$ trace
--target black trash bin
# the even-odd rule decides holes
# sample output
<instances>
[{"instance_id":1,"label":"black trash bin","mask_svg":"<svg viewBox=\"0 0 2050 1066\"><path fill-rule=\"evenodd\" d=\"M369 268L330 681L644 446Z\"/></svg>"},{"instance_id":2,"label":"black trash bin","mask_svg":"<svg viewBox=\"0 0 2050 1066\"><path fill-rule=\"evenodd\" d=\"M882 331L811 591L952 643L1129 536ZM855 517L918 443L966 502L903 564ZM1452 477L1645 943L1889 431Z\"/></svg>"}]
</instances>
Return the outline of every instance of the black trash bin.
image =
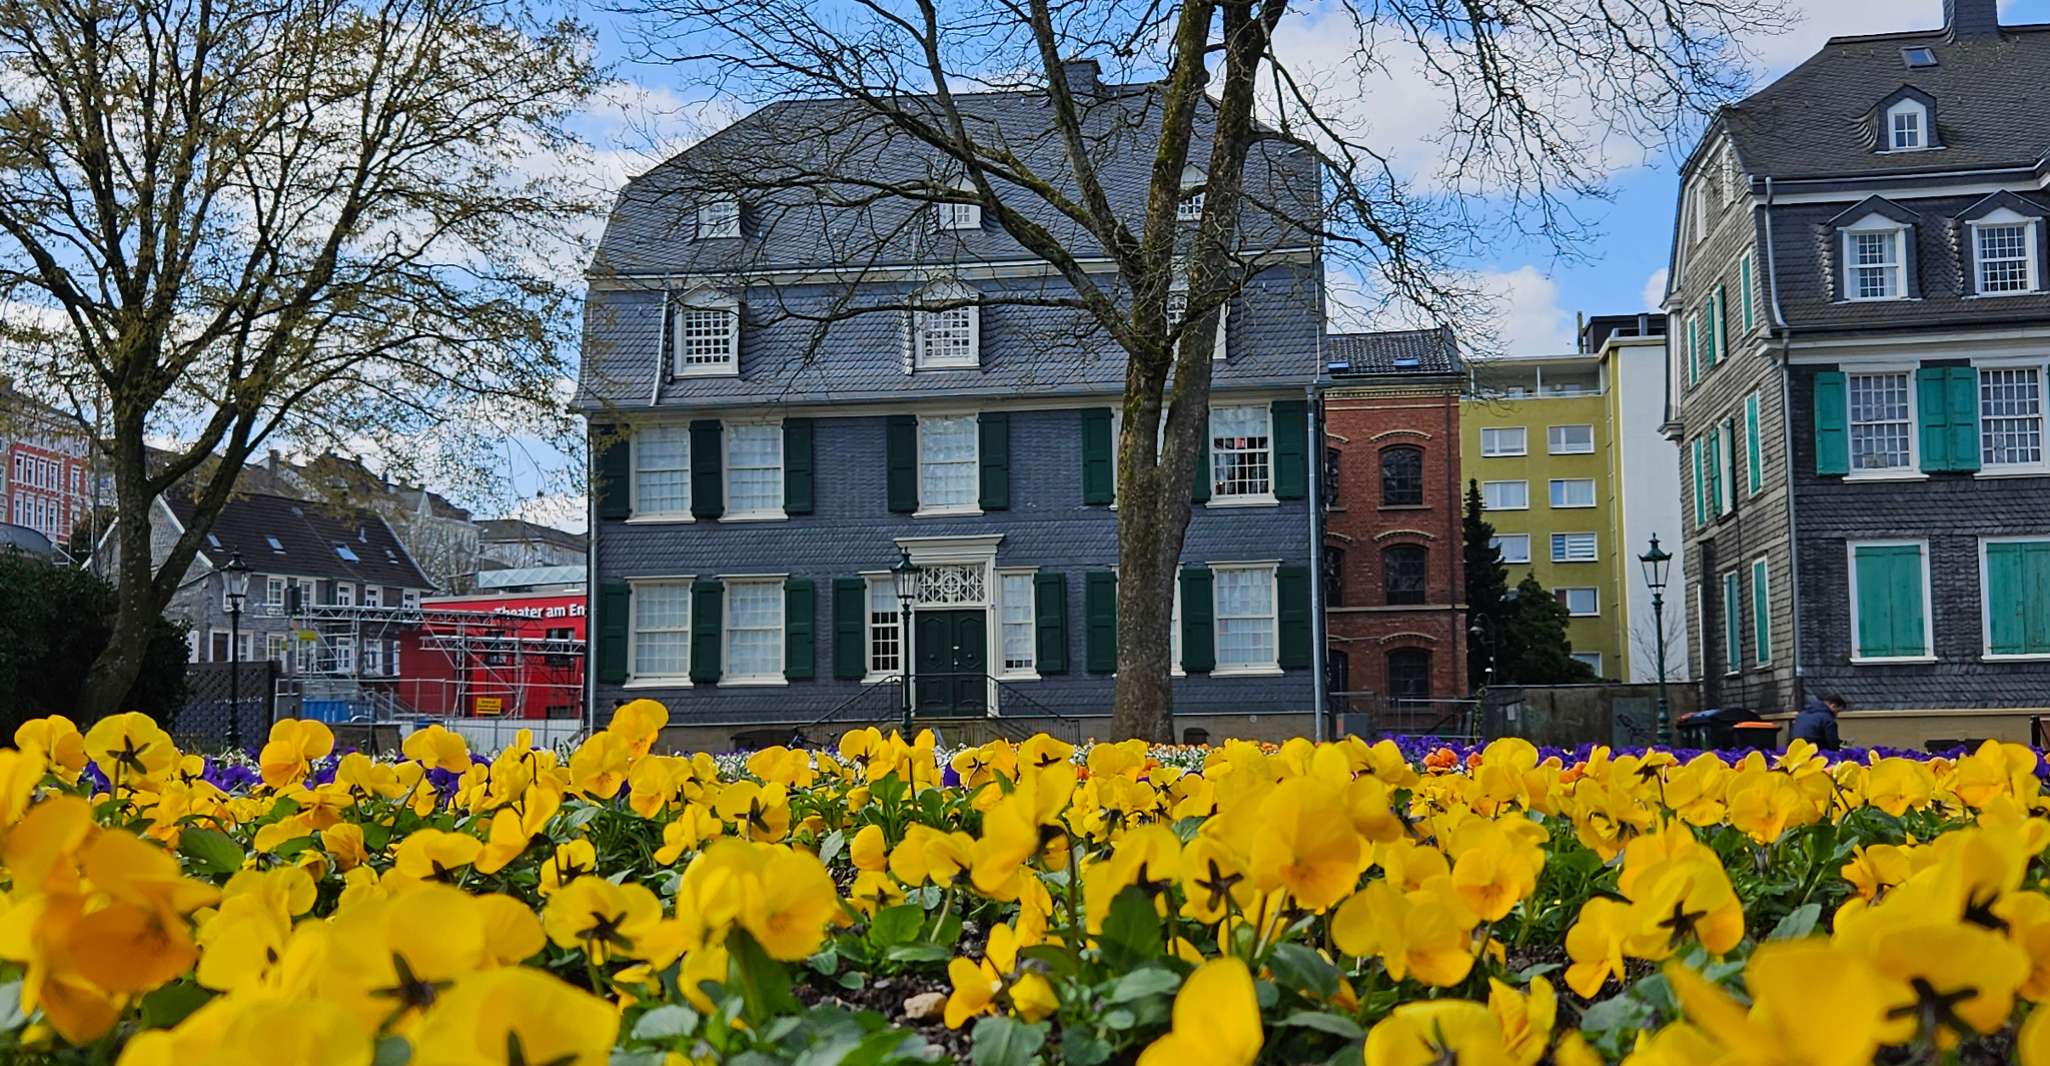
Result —
<instances>
[{"instance_id":1,"label":"black trash bin","mask_svg":"<svg viewBox=\"0 0 2050 1066\"><path fill-rule=\"evenodd\" d=\"M1683 717L1676 724L1681 746L1702 749L1743 749L1774 750L1777 746L1779 728L1752 711L1732 708L1705 709Z\"/></svg>"}]
</instances>

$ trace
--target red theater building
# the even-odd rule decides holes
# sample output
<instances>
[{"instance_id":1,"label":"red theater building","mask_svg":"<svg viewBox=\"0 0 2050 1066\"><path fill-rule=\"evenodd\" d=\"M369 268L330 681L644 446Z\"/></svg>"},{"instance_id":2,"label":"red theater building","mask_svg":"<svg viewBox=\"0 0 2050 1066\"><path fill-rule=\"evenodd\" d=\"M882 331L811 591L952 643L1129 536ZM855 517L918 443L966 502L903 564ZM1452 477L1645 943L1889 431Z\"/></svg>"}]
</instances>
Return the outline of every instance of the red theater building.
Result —
<instances>
[{"instance_id":1,"label":"red theater building","mask_svg":"<svg viewBox=\"0 0 2050 1066\"><path fill-rule=\"evenodd\" d=\"M421 621L401 642L401 678L395 695L422 715L532 719L581 717L583 707L586 598L581 591L569 592L493 593L430 599L421 604Z\"/></svg>"},{"instance_id":2,"label":"red theater building","mask_svg":"<svg viewBox=\"0 0 2050 1066\"><path fill-rule=\"evenodd\" d=\"M1467 695L1462 520L1463 491L1459 476L1460 400L1465 374L1454 338L1446 329L1329 335L1325 339L1330 383L1324 394L1326 453L1323 589L1326 609L1328 681L1336 710L1371 714L1402 701L1441 700Z\"/></svg>"}]
</instances>

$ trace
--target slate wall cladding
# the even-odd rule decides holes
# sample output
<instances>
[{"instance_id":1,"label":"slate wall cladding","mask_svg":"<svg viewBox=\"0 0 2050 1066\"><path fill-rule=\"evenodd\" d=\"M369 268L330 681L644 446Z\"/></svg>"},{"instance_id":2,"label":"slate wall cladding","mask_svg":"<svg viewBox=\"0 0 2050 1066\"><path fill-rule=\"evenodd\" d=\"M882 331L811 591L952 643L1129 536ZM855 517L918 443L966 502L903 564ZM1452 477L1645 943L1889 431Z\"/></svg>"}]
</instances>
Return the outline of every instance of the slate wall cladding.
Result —
<instances>
[{"instance_id":1,"label":"slate wall cladding","mask_svg":"<svg viewBox=\"0 0 2050 1066\"><path fill-rule=\"evenodd\" d=\"M1010 509L973 516L915 518L886 510L883 416L822 417L815 422L816 512L775 522L600 523L595 541L597 584L656 575L783 574L813 578L816 589L817 678L777 687L698 686L654 689L598 684L594 706L602 719L618 701L645 695L668 703L676 720L700 723L773 723L810 721L861 692L862 683L832 679L833 633L830 598L832 578L885 569L897 560L894 538L1003 534L995 559L997 567L1036 567L1065 576L1068 596L1068 673L1006 684L1025 697L1066 714L1107 712L1114 679L1084 670L1083 573L1112 567L1116 560L1115 511L1083 504L1080 406L1071 409L1011 411ZM1187 533L1184 563L1280 560L1284 564L1308 566L1309 500L1296 500L1269 507L1196 507ZM1308 710L1314 702L1311 672L1295 669L1277 677L1222 678L1194 675L1176 681L1177 710L1197 714ZM895 706L893 692L860 705L872 715ZM1107 395L1083 406L1111 406Z\"/></svg>"},{"instance_id":2,"label":"slate wall cladding","mask_svg":"<svg viewBox=\"0 0 2050 1066\"><path fill-rule=\"evenodd\" d=\"M2050 531L2050 477L1980 478L1967 474L1935 474L1922 481L1859 482L1815 475L1815 444L1812 431L1795 434L1794 460L1802 596L1804 683L1808 693L1840 691L1861 708L2030 707L2050 704L2050 662L1984 662L1978 537ZM1852 645L1847 540L1920 537L1928 539L1935 664L1852 666L1849 662ZM1831 366L1796 366L1792 381L1794 410L1811 411L1815 375Z\"/></svg>"}]
</instances>

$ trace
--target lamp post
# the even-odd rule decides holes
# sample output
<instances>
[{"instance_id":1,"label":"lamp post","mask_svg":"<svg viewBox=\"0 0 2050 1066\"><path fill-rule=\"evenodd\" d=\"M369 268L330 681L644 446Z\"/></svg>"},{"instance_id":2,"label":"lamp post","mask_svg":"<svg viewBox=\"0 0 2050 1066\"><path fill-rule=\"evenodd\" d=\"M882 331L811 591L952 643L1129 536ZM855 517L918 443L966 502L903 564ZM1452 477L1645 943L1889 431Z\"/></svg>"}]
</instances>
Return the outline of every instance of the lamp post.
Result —
<instances>
[{"instance_id":1,"label":"lamp post","mask_svg":"<svg viewBox=\"0 0 2050 1066\"><path fill-rule=\"evenodd\" d=\"M1497 650L1493 634L1483 620L1473 621L1468 630L1470 638L1480 640L1486 647L1488 656L1486 665L1484 669L1483 682L1480 688L1484 690L1491 687L1496 667Z\"/></svg>"},{"instance_id":2,"label":"lamp post","mask_svg":"<svg viewBox=\"0 0 2050 1066\"><path fill-rule=\"evenodd\" d=\"M914 718L911 683L911 609L917 597L921 569L912 562L908 550L900 546L900 559L891 569L895 590L900 606L900 644L899 651L902 735L908 740L911 736Z\"/></svg>"},{"instance_id":3,"label":"lamp post","mask_svg":"<svg viewBox=\"0 0 2050 1066\"><path fill-rule=\"evenodd\" d=\"M231 622L230 657L230 719L228 725L228 744L231 749L238 752L242 751L239 696L239 620L243 609L250 577L249 569L237 550L222 568L226 599Z\"/></svg>"},{"instance_id":4,"label":"lamp post","mask_svg":"<svg viewBox=\"0 0 2050 1066\"><path fill-rule=\"evenodd\" d=\"M1652 595L1655 631L1656 665L1658 673L1658 694L1656 737L1658 745L1669 745L1673 739L1667 692L1666 644L1663 627L1663 592L1667 584L1671 554L1661 549L1657 536L1653 533L1648 551L1639 557L1645 581Z\"/></svg>"}]
</instances>

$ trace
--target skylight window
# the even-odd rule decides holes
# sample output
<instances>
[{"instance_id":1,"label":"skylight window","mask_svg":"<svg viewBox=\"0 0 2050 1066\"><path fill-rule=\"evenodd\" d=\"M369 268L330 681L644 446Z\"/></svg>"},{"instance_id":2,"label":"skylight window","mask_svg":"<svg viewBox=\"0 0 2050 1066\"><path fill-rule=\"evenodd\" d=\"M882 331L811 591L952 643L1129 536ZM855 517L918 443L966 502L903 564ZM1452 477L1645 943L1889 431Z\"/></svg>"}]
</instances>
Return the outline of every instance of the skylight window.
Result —
<instances>
[{"instance_id":1,"label":"skylight window","mask_svg":"<svg viewBox=\"0 0 2050 1066\"><path fill-rule=\"evenodd\" d=\"M360 561L356 554L351 548L346 545L336 545L335 550L338 556L343 560L354 563Z\"/></svg>"},{"instance_id":2,"label":"skylight window","mask_svg":"<svg viewBox=\"0 0 2050 1066\"><path fill-rule=\"evenodd\" d=\"M1415 368L1421 365L1420 357L1412 355L1397 355L1392 361L1392 365L1397 368Z\"/></svg>"},{"instance_id":3,"label":"skylight window","mask_svg":"<svg viewBox=\"0 0 2050 1066\"><path fill-rule=\"evenodd\" d=\"M274 536L267 535L265 539L272 552L283 553L285 550L279 539Z\"/></svg>"},{"instance_id":4,"label":"skylight window","mask_svg":"<svg viewBox=\"0 0 2050 1066\"><path fill-rule=\"evenodd\" d=\"M1936 56L1932 48L1924 46L1910 46L1902 49L1903 58L1906 65L1911 68L1920 68L1933 67L1938 65Z\"/></svg>"},{"instance_id":5,"label":"skylight window","mask_svg":"<svg viewBox=\"0 0 2050 1066\"><path fill-rule=\"evenodd\" d=\"M223 546L215 533L209 533L206 538L209 545L217 550Z\"/></svg>"}]
</instances>

